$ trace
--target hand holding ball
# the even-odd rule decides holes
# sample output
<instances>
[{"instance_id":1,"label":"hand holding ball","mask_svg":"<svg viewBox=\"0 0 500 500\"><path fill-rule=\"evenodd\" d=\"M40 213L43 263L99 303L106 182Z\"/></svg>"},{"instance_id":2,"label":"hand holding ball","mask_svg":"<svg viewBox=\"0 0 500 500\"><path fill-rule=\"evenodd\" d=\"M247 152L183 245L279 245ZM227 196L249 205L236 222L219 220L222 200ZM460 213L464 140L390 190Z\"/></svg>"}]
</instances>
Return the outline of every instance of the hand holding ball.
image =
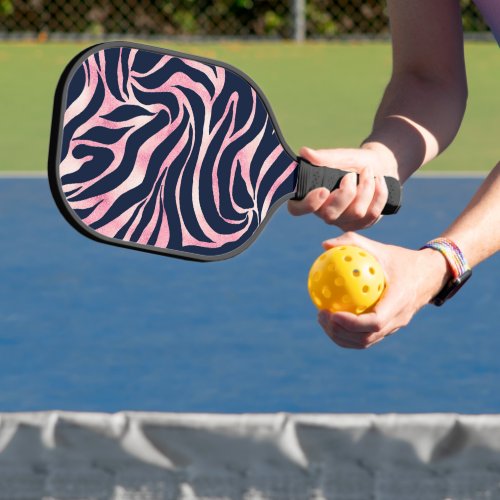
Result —
<instances>
[{"instance_id":1,"label":"hand holding ball","mask_svg":"<svg viewBox=\"0 0 500 500\"><path fill-rule=\"evenodd\" d=\"M309 273L308 282L308 290L314 304L320 309L325 309L334 312L346 311L358 314L368 312L377 302L382 294L385 287L385 280L383 270L380 264L370 253L363 249L355 246L338 246L330 249L323 253L313 264Z\"/></svg>"}]
</instances>

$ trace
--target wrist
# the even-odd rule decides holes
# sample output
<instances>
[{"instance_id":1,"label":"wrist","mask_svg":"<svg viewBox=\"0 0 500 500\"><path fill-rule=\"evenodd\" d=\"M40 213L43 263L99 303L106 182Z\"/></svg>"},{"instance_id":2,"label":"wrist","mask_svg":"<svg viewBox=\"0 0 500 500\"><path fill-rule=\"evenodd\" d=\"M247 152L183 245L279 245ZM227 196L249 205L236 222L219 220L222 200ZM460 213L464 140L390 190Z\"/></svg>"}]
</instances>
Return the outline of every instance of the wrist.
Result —
<instances>
[{"instance_id":1,"label":"wrist","mask_svg":"<svg viewBox=\"0 0 500 500\"><path fill-rule=\"evenodd\" d=\"M425 269L425 274L423 277L425 283L423 285L425 292L425 303L430 302L443 288L453 276L447 261L445 257L441 253L429 248L424 248L418 251L423 261L420 265L420 269Z\"/></svg>"},{"instance_id":2,"label":"wrist","mask_svg":"<svg viewBox=\"0 0 500 500\"><path fill-rule=\"evenodd\" d=\"M449 274L451 275L439 293L435 295L431 301L435 306L440 306L457 293L464 284L468 281L472 274L472 271L460 248L456 244L452 239L441 237L432 240L425 244L421 249L430 249L443 256L446 262Z\"/></svg>"},{"instance_id":3,"label":"wrist","mask_svg":"<svg viewBox=\"0 0 500 500\"><path fill-rule=\"evenodd\" d=\"M376 153L380 160L380 164L382 165L382 174L393 177L399 179L398 165L397 160L393 152L387 146L380 142L367 140L361 144L361 149L368 150Z\"/></svg>"}]
</instances>

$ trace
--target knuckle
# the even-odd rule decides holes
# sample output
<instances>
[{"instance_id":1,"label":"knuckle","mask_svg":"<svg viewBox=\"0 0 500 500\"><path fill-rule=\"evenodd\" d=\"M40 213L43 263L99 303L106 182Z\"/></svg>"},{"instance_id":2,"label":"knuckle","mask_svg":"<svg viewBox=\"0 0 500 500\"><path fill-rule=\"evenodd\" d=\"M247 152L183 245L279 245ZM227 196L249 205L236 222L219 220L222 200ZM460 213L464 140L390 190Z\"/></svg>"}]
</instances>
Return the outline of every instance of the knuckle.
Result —
<instances>
[{"instance_id":1,"label":"knuckle","mask_svg":"<svg viewBox=\"0 0 500 500\"><path fill-rule=\"evenodd\" d=\"M377 178L379 182L376 183L376 190L380 193L385 195L386 197L388 190L386 182L386 181L383 175L378 175Z\"/></svg>"},{"instance_id":2,"label":"knuckle","mask_svg":"<svg viewBox=\"0 0 500 500\"><path fill-rule=\"evenodd\" d=\"M366 217L368 218L370 222L372 222L379 218L380 214L381 214L381 210L379 207L375 206L370 206L366 213Z\"/></svg>"},{"instance_id":3,"label":"knuckle","mask_svg":"<svg viewBox=\"0 0 500 500\"><path fill-rule=\"evenodd\" d=\"M324 219L325 222L330 225L335 225L337 222L337 218L334 216L330 214L330 215L325 216Z\"/></svg>"},{"instance_id":4,"label":"knuckle","mask_svg":"<svg viewBox=\"0 0 500 500\"><path fill-rule=\"evenodd\" d=\"M357 185L353 183L351 184L344 185L343 189L343 193L347 198L352 199L355 197L357 190Z\"/></svg>"},{"instance_id":5,"label":"knuckle","mask_svg":"<svg viewBox=\"0 0 500 500\"><path fill-rule=\"evenodd\" d=\"M338 189L338 191L344 195L345 196L354 196L357 190L357 184L354 175L350 174L346 175L342 180L343 181Z\"/></svg>"},{"instance_id":6,"label":"knuckle","mask_svg":"<svg viewBox=\"0 0 500 500\"><path fill-rule=\"evenodd\" d=\"M373 177L373 168L371 163L366 161L364 161L361 170L361 172L372 175Z\"/></svg>"},{"instance_id":7,"label":"knuckle","mask_svg":"<svg viewBox=\"0 0 500 500\"><path fill-rule=\"evenodd\" d=\"M327 224L332 225L336 223L338 219L338 211L331 208L327 208L329 209L322 210L320 214L320 216Z\"/></svg>"},{"instance_id":8,"label":"knuckle","mask_svg":"<svg viewBox=\"0 0 500 500\"><path fill-rule=\"evenodd\" d=\"M302 200L303 207L309 211L311 211L315 210L315 205L317 204L316 197L309 195L307 197Z\"/></svg>"},{"instance_id":9,"label":"knuckle","mask_svg":"<svg viewBox=\"0 0 500 500\"><path fill-rule=\"evenodd\" d=\"M378 217L365 217L363 220L363 228L369 228L375 225L378 221Z\"/></svg>"},{"instance_id":10,"label":"knuckle","mask_svg":"<svg viewBox=\"0 0 500 500\"><path fill-rule=\"evenodd\" d=\"M363 184L364 186L368 185L375 184L375 180L373 174L373 172L371 168L366 168L362 173L360 176L360 184Z\"/></svg>"},{"instance_id":11,"label":"knuckle","mask_svg":"<svg viewBox=\"0 0 500 500\"><path fill-rule=\"evenodd\" d=\"M370 347L371 343L368 339L364 339L360 341L359 344L361 348L365 349Z\"/></svg>"},{"instance_id":12,"label":"knuckle","mask_svg":"<svg viewBox=\"0 0 500 500\"><path fill-rule=\"evenodd\" d=\"M365 217L366 215L366 209L363 209L365 208L361 206L356 204L351 209L351 214L357 219L361 219Z\"/></svg>"},{"instance_id":13,"label":"knuckle","mask_svg":"<svg viewBox=\"0 0 500 500\"><path fill-rule=\"evenodd\" d=\"M377 343L381 341L384 337L381 333L376 333L374 334L370 334L367 339L369 346L372 346Z\"/></svg>"}]
</instances>

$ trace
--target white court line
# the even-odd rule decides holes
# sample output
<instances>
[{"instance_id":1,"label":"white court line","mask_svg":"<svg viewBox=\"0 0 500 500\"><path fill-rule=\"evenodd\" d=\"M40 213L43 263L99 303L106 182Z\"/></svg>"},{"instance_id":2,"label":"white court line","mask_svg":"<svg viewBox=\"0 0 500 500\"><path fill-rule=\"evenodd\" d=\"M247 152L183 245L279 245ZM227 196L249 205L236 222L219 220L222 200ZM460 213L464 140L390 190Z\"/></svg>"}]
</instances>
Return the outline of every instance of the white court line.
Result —
<instances>
[{"instance_id":1,"label":"white court line","mask_svg":"<svg viewBox=\"0 0 500 500\"><path fill-rule=\"evenodd\" d=\"M425 179L430 178L437 179L464 178L484 178L488 175L489 171L425 171L421 172L417 172L411 177L416 178L421 178Z\"/></svg>"},{"instance_id":2,"label":"white court line","mask_svg":"<svg viewBox=\"0 0 500 500\"><path fill-rule=\"evenodd\" d=\"M2 171L0 174L0 179L32 179L47 178L47 173L43 171Z\"/></svg>"}]
</instances>

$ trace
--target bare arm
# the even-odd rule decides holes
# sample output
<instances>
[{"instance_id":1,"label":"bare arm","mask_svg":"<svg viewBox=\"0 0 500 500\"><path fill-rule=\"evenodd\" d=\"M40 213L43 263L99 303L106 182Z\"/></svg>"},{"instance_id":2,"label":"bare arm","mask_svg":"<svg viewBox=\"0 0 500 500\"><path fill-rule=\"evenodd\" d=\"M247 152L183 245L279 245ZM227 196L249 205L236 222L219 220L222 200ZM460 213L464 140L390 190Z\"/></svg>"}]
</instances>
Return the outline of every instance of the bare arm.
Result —
<instances>
[{"instance_id":1,"label":"bare arm","mask_svg":"<svg viewBox=\"0 0 500 500\"><path fill-rule=\"evenodd\" d=\"M393 69L391 79L386 89L375 118L372 131L360 148L312 150L304 147L299 153L312 163L358 172L360 180L357 186L355 176L349 175L344 177L339 189L330 194L326 189L320 188L311 192L301 201L291 201L287 204L292 215L316 214L329 224L334 224L344 230L355 230L370 226L378 220L387 199L387 190L381 180L384 175L396 176L403 182L420 166L429 161L446 148L456 135L465 110L467 94L459 0L388 0L393 43Z\"/></svg>"},{"instance_id":2,"label":"bare arm","mask_svg":"<svg viewBox=\"0 0 500 500\"><path fill-rule=\"evenodd\" d=\"M461 248L470 265L474 266L500 250L500 161L490 173L463 212L442 235L450 238Z\"/></svg>"},{"instance_id":3,"label":"bare arm","mask_svg":"<svg viewBox=\"0 0 500 500\"><path fill-rule=\"evenodd\" d=\"M457 133L465 110L467 90L459 0L417 0L388 0L388 5L393 45L393 68L392 75L376 115L372 132L364 142L363 148L380 151L399 174L400 179L404 181L420 166L434 158L449 145Z\"/></svg>"}]
</instances>

